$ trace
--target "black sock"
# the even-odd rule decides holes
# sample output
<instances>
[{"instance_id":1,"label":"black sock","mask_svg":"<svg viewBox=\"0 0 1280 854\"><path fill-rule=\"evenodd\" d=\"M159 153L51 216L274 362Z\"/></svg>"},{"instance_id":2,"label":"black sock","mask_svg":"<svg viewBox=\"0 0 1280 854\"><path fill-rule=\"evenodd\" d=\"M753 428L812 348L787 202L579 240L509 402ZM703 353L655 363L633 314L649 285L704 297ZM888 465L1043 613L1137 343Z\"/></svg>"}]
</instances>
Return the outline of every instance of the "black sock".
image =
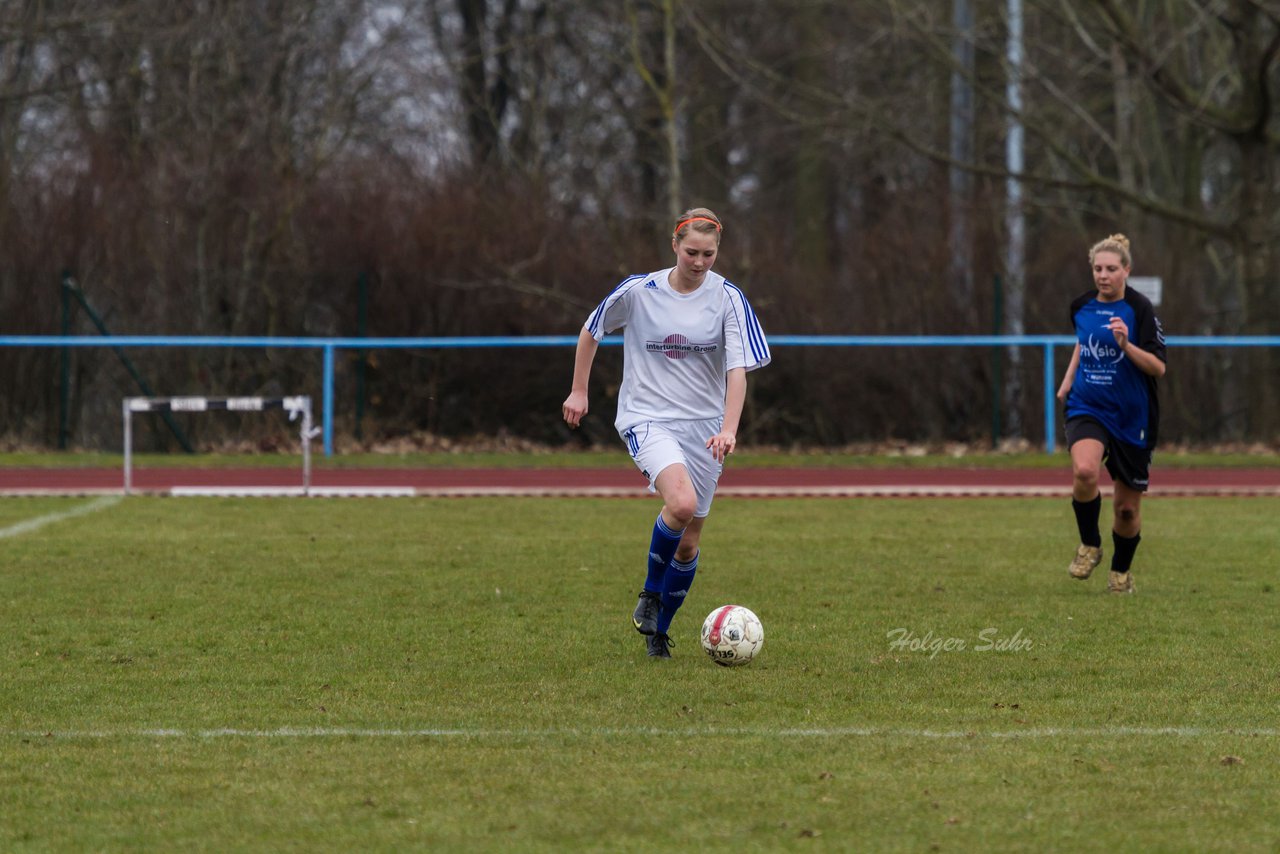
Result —
<instances>
[{"instance_id":1,"label":"black sock","mask_svg":"<svg viewBox=\"0 0 1280 854\"><path fill-rule=\"evenodd\" d=\"M1112 556L1111 571L1123 573L1129 571L1135 553L1141 538L1140 532L1132 537L1124 537L1113 530L1114 551Z\"/></svg>"},{"instance_id":2,"label":"black sock","mask_svg":"<svg viewBox=\"0 0 1280 854\"><path fill-rule=\"evenodd\" d=\"M1101 547L1102 543L1099 525L1101 502L1100 492L1093 500L1086 502L1079 502L1073 498L1072 505L1075 514L1080 536L1081 543L1087 546L1095 547Z\"/></svg>"}]
</instances>

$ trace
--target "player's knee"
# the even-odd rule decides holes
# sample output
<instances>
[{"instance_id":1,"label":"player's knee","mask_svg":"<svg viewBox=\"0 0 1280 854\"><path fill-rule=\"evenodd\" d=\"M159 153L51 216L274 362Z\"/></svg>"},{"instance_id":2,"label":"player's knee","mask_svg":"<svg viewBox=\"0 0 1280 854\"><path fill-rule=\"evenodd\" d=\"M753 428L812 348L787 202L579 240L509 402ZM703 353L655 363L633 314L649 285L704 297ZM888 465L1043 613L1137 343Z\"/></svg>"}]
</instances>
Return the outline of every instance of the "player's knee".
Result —
<instances>
[{"instance_id":1,"label":"player's knee","mask_svg":"<svg viewBox=\"0 0 1280 854\"><path fill-rule=\"evenodd\" d=\"M683 527L687 526L693 518L696 508L696 495L691 493L687 495L675 495L666 502L666 507L671 516Z\"/></svg>"},{"instance_id":2,"label":"player's knee","mask_svg":"<svg viewBox=\"0 0 1280 854\"><path fill-rule=\"evenodd\" d=\"M1093 484L1097 482L1099 475L1099 466L1092 463L1075 463L1073 466L1073 474L1076 481L1083 484Z\"/></svg>"},{"instance_id":3,"label":"player's knee","mask_svg":"<svg viewBox=\"0 0 1280 854\"><path fill-rule=\"evenodd\" d=\"M1134 504L1122 504L1117 505L1115 509L1115 516L1122 522L1130 524L1138 520L1138 507Z\"/></svg>"}]
</instances>

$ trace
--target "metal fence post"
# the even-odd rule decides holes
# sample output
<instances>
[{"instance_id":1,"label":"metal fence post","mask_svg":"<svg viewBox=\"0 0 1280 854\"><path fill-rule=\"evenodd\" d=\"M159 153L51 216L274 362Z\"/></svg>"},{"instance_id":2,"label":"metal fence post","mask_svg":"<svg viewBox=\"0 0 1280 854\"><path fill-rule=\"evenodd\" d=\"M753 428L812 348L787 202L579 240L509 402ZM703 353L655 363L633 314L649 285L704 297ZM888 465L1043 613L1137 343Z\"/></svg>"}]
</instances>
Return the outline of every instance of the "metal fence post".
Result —
<instances>
[{"instance_id":1,"label":"metal fence post","mask_svg":"<svg viewBox=\"0 0 1280 854\"><path fill-rule=\"evenodd\" d=\"M123 491L125 495L130 495L132 490L132 422L131 398L125 398L122 403L123 431Z\"/></svg>"},{"instance_id":2,"label":"metal fence post","mask_svg":"<svg viewBox=\"0 0 1280 854\"><path fill-rule=\"evenodd\" d=\"M992 380L991 385L992 403L991 442L993 450L998 447L1002 434L1002 399L1004 392L1002 367L1005 356L1002 347L992 346L991 351ZM1002 332L1003 308L1003 284L1000 274L993 276L993 335L1000 336Z\"/></svg>"},{"instance_id":3,"label":"metal fence post","mask_svg":"<svg viewBox=\"0 0 1280 854\"><path fill-rule=\"evenodd\" d=\"M58 450L66 450L69 441L70 401L70 348L64 343L61 348L60 393L60 403L58 445ZM61 280L62 335L65 339L70 335L71 321L71 274L69 270L63 270Z\"/></svg>"},{"instance_id":4,"label":"metal fence post","mask_svg":"<svg viewBox=\"0 0 1280 854\"><path fill-rule=\"evenodd\" d=\"M331 341L323 346L323 374L322 378L323 392L322 412L323 422L322 426L324 453L326 457L331 457L333 453L333 423L335 346Z\"/></svg>"},{"instance_id":5,"label":"metal fence post","mask_svg":"<svg viewBox=\"0 0 1280 854\"><path fill-rule=\"evenodd\" d=\"M358 440L363 440L362 425L365 406L365 383L367 360L367 351L361 347L357 352L355 384L356 388L354 436ZM357 322L357 338L367 338L368 294L368 272L361 272L358 279Z\"/></svg>"},{"instance_id":6,"label":"metal fence post","mask_svg":"<svg viewBox=\"0 0 1280 854\"><path fill-rule=\"evenodd\" d=\"M1044 356L1044 402L1045 424L1045 445L1046 453L1054 454L1056 445L1056 398L1054 384L1054 345L1051 341L1043 344Z\"/></svg>"}]
</instances>

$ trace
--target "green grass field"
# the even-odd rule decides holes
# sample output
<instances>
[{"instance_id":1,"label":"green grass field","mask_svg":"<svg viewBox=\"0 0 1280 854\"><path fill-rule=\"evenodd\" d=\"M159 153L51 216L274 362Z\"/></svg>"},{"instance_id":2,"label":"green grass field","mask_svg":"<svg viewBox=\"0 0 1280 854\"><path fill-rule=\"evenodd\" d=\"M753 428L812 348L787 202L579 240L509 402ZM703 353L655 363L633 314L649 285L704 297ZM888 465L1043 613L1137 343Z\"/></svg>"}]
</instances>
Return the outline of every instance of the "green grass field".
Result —
<instances>
[{"instance_id":1,"label":"green grass field","mask_svg":"<svg viewBox=\"0 0 1280 854\"><path fill-rule=\"evenodd\" d=\"M1066 577L1075 527L1066 500L719 500L706 530L701 572L674 627L674 659L650 661L629 622L656 503L642 500L459 499L9 499L0 502L0 850L660 851L665 850L1050 850L1273 851L1280 847L1280 773L1275 556L1280 550L1280 499L1151 499L1131 598L1105 594L1105 571L1083 584ZM754 608L766 626L765 650L748 668L718 669L699 650L696 631L710 609L732 601Z\"/></svg>"}]
</instances>

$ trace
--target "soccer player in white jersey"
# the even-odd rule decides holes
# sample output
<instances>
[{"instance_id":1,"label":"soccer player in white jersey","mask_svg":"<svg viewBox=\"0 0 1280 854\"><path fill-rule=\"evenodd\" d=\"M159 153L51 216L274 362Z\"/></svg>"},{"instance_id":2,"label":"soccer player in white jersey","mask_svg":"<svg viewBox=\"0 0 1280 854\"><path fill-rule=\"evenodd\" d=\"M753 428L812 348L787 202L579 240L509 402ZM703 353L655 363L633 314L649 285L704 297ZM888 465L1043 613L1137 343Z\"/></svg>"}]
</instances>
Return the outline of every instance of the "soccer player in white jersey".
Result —
<instances>
[{"instance_id":1,"label":"soccer player in white jersey","mask_svg":"<svg viewBox=\"0 0 1280 854\"><path fill-rule=\"evenodd\" d=\"M697 568L700 538L726 456L734 451L745 397L747 372L768 365L771 356L762 328L741 290L711 270L718 254L723 224L711 210L696 207L680 216L672 235L675 267L624 279L589 316L578 338L571 392L562 406L563 418L575 428L588 411L588 379L599 342L605 334L623 329L624 367L615 425L635 463L664 503L652 529L646 579L631 621L645 638L649 657L670 658L670 622L686 596Z\"/></svg>"}]
</instances>

